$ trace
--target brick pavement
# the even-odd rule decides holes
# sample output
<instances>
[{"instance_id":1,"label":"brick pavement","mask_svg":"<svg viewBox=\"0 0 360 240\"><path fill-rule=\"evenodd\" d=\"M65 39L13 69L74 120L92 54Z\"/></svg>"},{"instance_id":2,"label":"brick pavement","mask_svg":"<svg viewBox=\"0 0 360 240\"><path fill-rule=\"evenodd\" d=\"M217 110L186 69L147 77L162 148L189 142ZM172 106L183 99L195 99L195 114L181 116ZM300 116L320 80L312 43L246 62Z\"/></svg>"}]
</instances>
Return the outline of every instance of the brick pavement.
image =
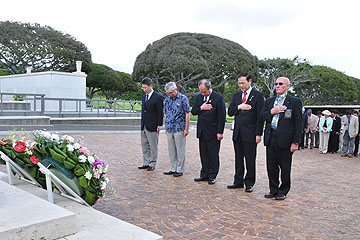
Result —
<instances>
[{"instance_id":1,"label":"brick pavement","mask_svg":"<svg viewBox=\"0 0 360 240\"><path fill-rule=\"evenodd\" d=\"M341 158L339 154L319 154L317 149L296 151L293 158L292 179L292 187L285 201L276 201L262 197L269 190L265 162L265 149L262 143L258 146L257 173L257 181L253 193L247 193L242 189L227 190L226 185L232 183L234 171L234 155L230 130L225 130L225 138L222 142L220 156L220 171L215 185L209 185L205 182L194 182L193 178L199 176L200 164L198 149L198 141L193 130L187 138L186 159L186 171L182 177L165 176L163 172L169 170L169 163L165 133L160 133L158 163L154 172L136 169L142 162L139 133L103 133L87 132L83 134L86 147L110 164L109 175L112 186L116 191L115 196L100 200L95 206L96 209L161 235L166 239L323 239L360 239L360 158Z\"/></svg>"}]
</instances>

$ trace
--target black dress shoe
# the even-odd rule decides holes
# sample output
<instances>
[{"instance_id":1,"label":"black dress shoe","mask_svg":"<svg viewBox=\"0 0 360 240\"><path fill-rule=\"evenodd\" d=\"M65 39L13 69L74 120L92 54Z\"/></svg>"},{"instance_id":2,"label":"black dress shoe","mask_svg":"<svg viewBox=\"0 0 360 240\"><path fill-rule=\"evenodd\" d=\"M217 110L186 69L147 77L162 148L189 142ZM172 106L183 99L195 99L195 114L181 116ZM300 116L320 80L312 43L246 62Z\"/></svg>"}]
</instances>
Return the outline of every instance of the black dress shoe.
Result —
<instances>
[{"instance_id":1,"label":"black dress shoe","mask_svg":"<svg viewBox=\"0 0 360 240\"><path fill-rule=\"evenodd\" d=\"M248 186L250 187L246 187L245 192L251 193L252 191L253 193L253 186Z\"/></svg>"},{"instance_id":2,"label":"black dress shoe","mask_svg":"<svg viewBox=\"0 0 360 240\"><path fill-rule=\"evenodd\" d=\"M211 178L208 180L208 184L210 184L211 185L216 183L216 179Z\"/></svg>"},{"instance_id":3,"label":"black dress shoe","mask_svg":"<svg viewBox=\"0 0 360 240\"><path fill-rule=\"evenodd\" d=\"M244 188L244 185L240 184L233 184L231 185L227 185L227 188L230 189L240 188Z\"/></svg>"},{"instance_id":4,"label":"black dress shoe","mask_svg":"<svg viewBox=\"0 0 360 240\"><path fill-rule=\"evenodd\" d=\"M155 170L155 167L151 166L150 165L147 169L147 171L151 171Z\"/></svg>"},{"instance_id":5,"label":"black dress shoe","mask_svg":"<svg viewBox=\"0 0 360 240\"><path fill-rule=\"evenodd\" d=\"M176 173L177 172L169 171L168 172L164 172L165 175L172 175Z\"/></svg>"},{"instance_id":6,"label":"black dress shoe","mask_svg":"<svg viewBox=\"0 0 360 240\"><path fill-rule=\"evenodd\" d=\"M173 176L176 177L182 176L184 174L181 172L175 172Z\"/></svg>"},{"instance_id":7,"label":"black dress shoe","mask_svg":"<svg viewBox=\"0 0 360 240\"><path fill-rule=\"evenodd\" d=\"M270 193L265 194L264 197L267 198L272 198L276 196L278 194L274 193L268 192Z\"/></svg>"},{"instance_id":8,"label":"black dress shoe","mask_svg":"<svg viewBox=\"0 0 360 240\"><path fill-rule=\"evenodd\" d=\"M283 200L287 197L283 194L278 194L275 196L275 200Z\"/></svg>"},{"instance_id":9,"label":"black dress shoe","mask_svg":"<svg viewBox=\"0 0 360 240\"><path fill-rule=\"evenodd\" d=\"M150 167L147 165L141 165L143 166L139 166L138 169L146 169Z\"/></svg>"},{"instance_id":10,"label":"black dress shoe","mask_svg":"<svg viewBox=\"0 0 360 240\"><path fill-rule=\"evenodd\" d=\"M194 178L194 181L207 181L210 179L207 177L201 177L197 178Z\"/></svg>"}]
</instances>

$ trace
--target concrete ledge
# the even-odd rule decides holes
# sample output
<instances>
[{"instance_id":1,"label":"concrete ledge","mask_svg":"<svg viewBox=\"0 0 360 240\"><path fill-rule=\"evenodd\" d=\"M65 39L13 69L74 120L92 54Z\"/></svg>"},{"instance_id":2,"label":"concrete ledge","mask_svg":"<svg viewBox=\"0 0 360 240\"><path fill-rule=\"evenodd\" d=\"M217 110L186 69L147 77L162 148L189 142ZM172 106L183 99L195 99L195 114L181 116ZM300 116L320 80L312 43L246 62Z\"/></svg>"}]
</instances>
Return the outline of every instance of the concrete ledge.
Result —
<instances>
[{"instance_id":1,"label":"concrete ledge","mask_svg":"<svg viewBox=\"0 0 360 240\"><path fill-rule=\"evenodd\" d=\"M63 208L76 214L76 234L64 237L58 239L67 240L99 239L116 240L162 240L162 236L151 232L111 216L94 209L75 202L54 193L54 202L59 208ZM18 180L14 183L16 187L34 195L44 201L47 199L47 194L46 190L34 186L23 181ZM0 181L7 181L7 175L0 171ZM17 239L41 239L38 237L27 237L25 238L14 238ZM54 232L57 232L57 224L53 223L52 227ZM8 199L6 204L15 206L12 200ZM4 221L3 216L5 216L1 210L0 224ZM4 204L0 194L0 205ZM0 186L1 192L3 192L2 184ZM71 223L66 225L71 229ZM0 236L0 239L12 239L10 238L4 238ZM22 199L22 201L33 201L25 199L27 200ZM51 212L46 212L46 214L51 214ZM22 217L27 219L27 215ZM34 202L34 204L38 204L38 202Z\"/></svg>"},{"instance_id":2,"label":"concrete ledge","mask_svg":"<svg viewBox=\"0 0 360 240\"><path fill-rule=\"evenodd\" d=\"M0 230L0 239L55 239L74 234L76 231L76 215L69 211L53 204L7 183L0 180L0 197L1 207Z\"/></svg>"},{"instance_id":3,"label":"concrete ledge","mask_svg":"<svg viewBox=\"0 0 360 240\"><path fill-rule=\"evenodd\" d=\"M80 117L78 118L51 118L50 120L50 124L53 125L57 125L61 124L68 125L74 124L79 125L120 125L135 126L139 126L141 123L141 117Z\"/></svg>"},{"instance_id":4,"label":"concrete ledge","mask_svg":"<svg viewBox=\"0 0 360 240\"><path fill-rule=\"evenodd\" d=\"M1 110L1 105L3 110L30 110L31 108L31 107L30 103L23 101L3 101L2 106L0 103L0 108Z\"/></svg>"},{"instance_id":5,"label":"concrete ledge","mask_svg":"<svg viewBox=\"0 0 360 240\"><path fill-rule=\"evenodd\" d=\"M27 126L32 125L49 125L50 123L50 117L46 116L2 116L4 117L0 117L0 125L10 125L8 126L17 125Z\"/></svg>"}]
</instances>

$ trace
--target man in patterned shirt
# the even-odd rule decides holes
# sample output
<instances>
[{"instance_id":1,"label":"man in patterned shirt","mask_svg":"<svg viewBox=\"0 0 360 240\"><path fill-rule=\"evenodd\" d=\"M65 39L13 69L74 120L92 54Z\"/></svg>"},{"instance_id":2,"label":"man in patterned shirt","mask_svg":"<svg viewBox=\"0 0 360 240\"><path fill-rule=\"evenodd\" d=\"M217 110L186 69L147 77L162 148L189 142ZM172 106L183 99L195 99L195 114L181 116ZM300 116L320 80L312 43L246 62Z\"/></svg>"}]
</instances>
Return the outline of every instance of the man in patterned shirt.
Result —
<instances>
[{"instance_id":1,"label":"man in patterned shirt","mask_svg":"<svg viewBox=\"0 0 360 240\"><path fill-rule=\"evenodd\" d=\"M178 92L176 84L174 82L170 82L165 85L165 90L168 96L165 100L164 104L165 124L166 131L168 142L168 147L170 162L170 169L168 172L164 172L165 175L172 175L176 177L182 176L184 171L185 157L186 137L188 134L189 129L190 113L189 115L190 110L189 101L187 97L179 92Z\"/></svg>"}]
</instances>

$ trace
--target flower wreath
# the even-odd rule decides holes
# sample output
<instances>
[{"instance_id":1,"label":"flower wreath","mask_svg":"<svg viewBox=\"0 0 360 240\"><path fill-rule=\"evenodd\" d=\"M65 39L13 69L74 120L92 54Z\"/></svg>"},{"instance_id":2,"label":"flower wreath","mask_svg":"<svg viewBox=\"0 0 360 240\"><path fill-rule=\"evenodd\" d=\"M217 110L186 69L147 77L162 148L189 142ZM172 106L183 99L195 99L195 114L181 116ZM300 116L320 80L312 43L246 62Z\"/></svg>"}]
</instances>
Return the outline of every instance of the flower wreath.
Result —
<instances>
[{"instance_id":1,"label":"flower wreath","mask_svg":"<svg viewBox=\"0 0 360 240\"><path fill-rule=\"evenodd\" d=\"M60 137L57 133L53 134L40 130L33 131L34 142L30 146L24 141L16 141L12 135L9 139L4 139L0 141L0 149L9 157L25 170L31 174L45 189L46 187L45 176L40 171L37 163L40 162L51 170L58 177L90 205L95 204L98 199L105 196L105 192L107 192L109 180L105 173L108 171L108 166L94 154L90 154L87 148L83 146L82 139L75 141L73 137L66 135ZM5 164L5 161L0 158L0 164Z\"/></svg>"}]
</instances>

